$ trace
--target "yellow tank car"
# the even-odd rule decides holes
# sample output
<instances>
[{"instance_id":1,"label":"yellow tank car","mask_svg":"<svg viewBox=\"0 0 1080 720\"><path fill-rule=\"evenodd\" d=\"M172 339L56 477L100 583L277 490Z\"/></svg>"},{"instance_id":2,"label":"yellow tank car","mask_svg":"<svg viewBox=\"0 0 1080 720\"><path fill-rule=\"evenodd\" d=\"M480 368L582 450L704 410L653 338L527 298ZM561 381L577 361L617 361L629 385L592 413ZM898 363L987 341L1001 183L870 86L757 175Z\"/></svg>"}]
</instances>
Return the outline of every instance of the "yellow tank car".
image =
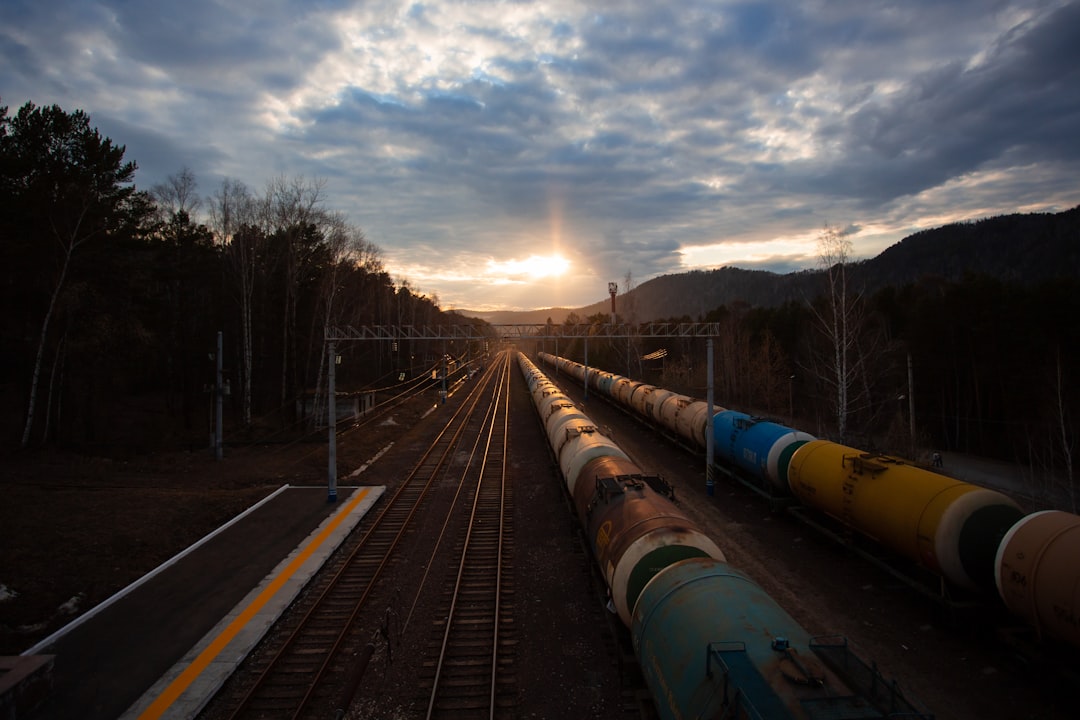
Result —
<instances>
[{"instance_id":1,"label":"yellow tank car","mask_svg":"<svg viewBox=\"0 0 1080 720\"><path fill-rule=\"evenodd\" d=\"M788 469L788 486L803 505L822 512L893 551L924 566L955 585L972 590L994 588L996 552L1001 539L1023 514L1017 504L1003 494L922 469L896 457L874 454L824 440L814 440L795 450Z\"/></svg>"}]
</instances>

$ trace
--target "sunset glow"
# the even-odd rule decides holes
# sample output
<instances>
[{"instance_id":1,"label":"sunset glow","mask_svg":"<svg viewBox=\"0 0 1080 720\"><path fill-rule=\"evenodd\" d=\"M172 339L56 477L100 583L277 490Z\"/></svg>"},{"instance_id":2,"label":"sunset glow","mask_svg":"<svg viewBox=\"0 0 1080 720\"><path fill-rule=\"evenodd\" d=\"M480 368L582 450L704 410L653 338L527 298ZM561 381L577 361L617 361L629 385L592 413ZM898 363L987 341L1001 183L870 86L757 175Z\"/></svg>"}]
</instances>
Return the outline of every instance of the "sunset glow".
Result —
<instances>
[{"instance_id":1,"label":"sunset glow","mask_svg":"<svg viewBox=\"0 0 1080 720\"><path fill-rule=\"evenodd\" d=\"M570 265L569 261L557 254L544 256L532 255L524 259L514 259L503 261L489 260L487 268L487 274L498 280L506 282L516 282L528 279L532 280L544 278L559 277L569 269Z\"/></svg>"}]
</instances>

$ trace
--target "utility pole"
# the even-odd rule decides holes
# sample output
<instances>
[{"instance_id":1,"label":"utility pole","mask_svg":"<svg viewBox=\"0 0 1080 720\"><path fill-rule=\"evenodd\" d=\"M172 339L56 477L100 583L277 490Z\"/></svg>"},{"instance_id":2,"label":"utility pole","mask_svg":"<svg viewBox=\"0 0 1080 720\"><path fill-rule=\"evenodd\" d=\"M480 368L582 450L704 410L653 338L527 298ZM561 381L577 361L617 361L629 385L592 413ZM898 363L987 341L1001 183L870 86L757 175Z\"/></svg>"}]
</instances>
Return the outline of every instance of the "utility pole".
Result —
<instances>
[{"instance_id":1,"label":"utility pole","mask_svg":"<svg viewBox=\"0 0 1080 720\"><path fill-rule=\"evenodd\" d=\"M618 285L617 282L608 282L608 289L611 299L611 325L614 326L617 324L616 317L616 297L618 289Z\"/></svg>"},{"instance_id":2,"label":"utility pole","mask_svg":"<svg viewBox=\"0 0 1080 720\"><path fill-rule=\"evenodd\" d=\"M328 396L327 400L328 410L329 445L328 450L328 502L337 502L337 472L336 439L336 349L334 341L328 341L329 366L328 371Z\"/></svg>"}]
</instances>

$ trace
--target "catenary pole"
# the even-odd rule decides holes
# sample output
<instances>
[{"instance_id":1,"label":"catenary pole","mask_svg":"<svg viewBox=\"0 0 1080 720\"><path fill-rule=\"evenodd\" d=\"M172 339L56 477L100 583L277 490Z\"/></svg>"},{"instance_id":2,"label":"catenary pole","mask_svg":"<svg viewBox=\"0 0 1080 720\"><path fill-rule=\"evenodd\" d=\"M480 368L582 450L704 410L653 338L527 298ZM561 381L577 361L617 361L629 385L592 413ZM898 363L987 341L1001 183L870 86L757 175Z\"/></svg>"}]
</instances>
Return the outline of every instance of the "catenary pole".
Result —
<instances>
[{"instance_id":1,"label":"catenary pole","mask_svg":"<svg viewBox=\"0 0 1080 720\"><path fill-rule=\"evenodd\" d=\"M329 341L328 346L329 363L328 376L328 395L327 399L328 411L328 430L329 436L328 459L328 502L336 502L337 498L336 422L336 349L334 341Z\"/></svg>"},{"instance_id":2,"label":"catenary pole","mask_svg":"<svg viewBox=\"0 0 1080 720\"><path fill-rule=\"evenodd\" d=\"M714 496L715 483L713 475L714 442L713 433L714 420L713 416L714 404L713 351L713 338L709 336L706 340L707 350L707 384L706 441L706 486L708 496Z\"/></svg>"}]
</instances>

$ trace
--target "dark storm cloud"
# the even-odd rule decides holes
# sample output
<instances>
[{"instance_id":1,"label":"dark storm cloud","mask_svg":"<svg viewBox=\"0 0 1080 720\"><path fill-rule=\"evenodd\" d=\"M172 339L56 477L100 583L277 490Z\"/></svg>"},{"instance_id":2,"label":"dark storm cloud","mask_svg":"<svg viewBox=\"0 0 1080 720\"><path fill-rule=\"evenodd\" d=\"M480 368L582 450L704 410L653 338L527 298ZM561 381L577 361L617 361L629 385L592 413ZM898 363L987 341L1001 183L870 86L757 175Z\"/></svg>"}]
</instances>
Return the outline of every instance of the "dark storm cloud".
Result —
<instances>
[{"instance_id":1,"label":"dark storm cloud","mask_svg":"<svg viewBox=\"0 0 1080 720\"><path fill-rule=\"evenodd\" d=\"M1041 23L1023 25L992 49L983 63L970 68L955 60L912 77L903 90L885 101L870 103L825 132L844 144L844 158L821 169L819 174L807 171L802 179L805 189L826 187L841 195L855 196L867 202L881 202L929 189L953 177L990 166L1022 148L1029 161L1076 161L1080 140L1073 128L1080 126L1080 95L1067 89L1080 86L1080 7L1072 5L1046 17Z\"/></svg>"}]
</instances>

